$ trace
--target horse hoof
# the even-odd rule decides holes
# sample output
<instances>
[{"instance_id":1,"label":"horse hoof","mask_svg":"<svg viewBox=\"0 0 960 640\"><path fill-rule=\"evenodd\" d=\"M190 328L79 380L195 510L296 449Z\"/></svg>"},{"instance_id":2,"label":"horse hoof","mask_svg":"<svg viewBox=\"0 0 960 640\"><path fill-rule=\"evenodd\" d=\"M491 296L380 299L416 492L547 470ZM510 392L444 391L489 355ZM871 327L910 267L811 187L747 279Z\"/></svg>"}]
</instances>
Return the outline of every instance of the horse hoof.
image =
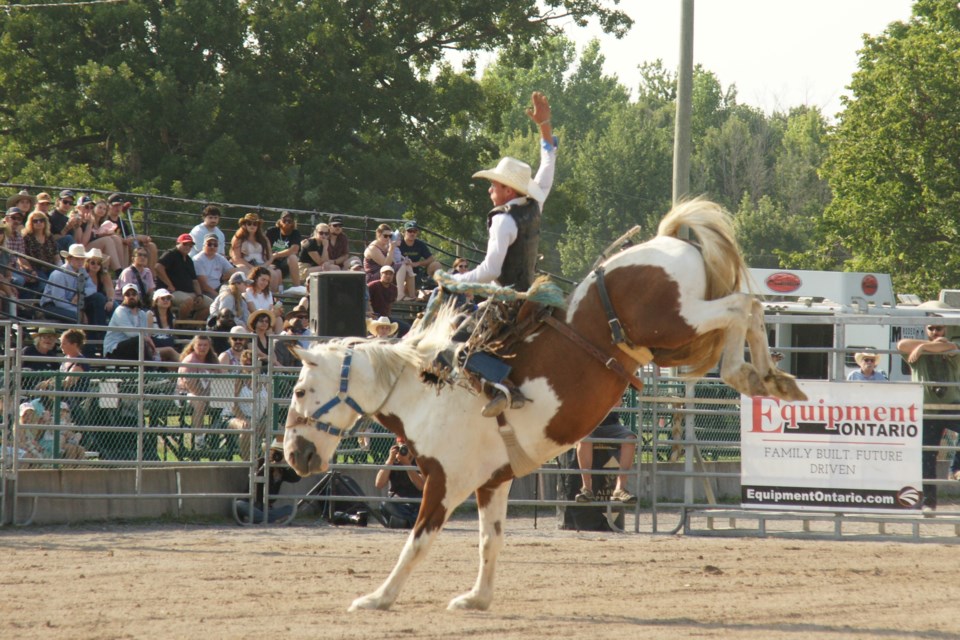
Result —
<instances>
[{"instance_id":1,"label":"horse hoof","mask_svg":"<svg viewBox=\"0 0 960 640\"><path fill-rule=\"evenodd\" d=\"M348 612L354 612L361 609L370 610L385 610L389 609L392 603L370 595L366 595L355 599L348 609Z\"/></svg>"},{"instance_id":2,"label":"horse hoof","mask_svg":"<svg viewBox=\"0 0 960 640\"><path fill-rule=\"evenodd\" d=\"M790 401L806 401L808 396L799 388L793 376L780 372L771 372L767 377L765 381L769 395Z\"/></svg>"},{"instance_id":3,"label":"horse hoof","mask_svg":"<svg viewBox=\"0 0 960 640\"><path fill-rule=\"evenodd\" d=\"M482 598L475 594L470 592L453 599L448 606L448 610L479 610L484 611L488 609L491 603L489 598Z\"/></svg>"}]
</instances>

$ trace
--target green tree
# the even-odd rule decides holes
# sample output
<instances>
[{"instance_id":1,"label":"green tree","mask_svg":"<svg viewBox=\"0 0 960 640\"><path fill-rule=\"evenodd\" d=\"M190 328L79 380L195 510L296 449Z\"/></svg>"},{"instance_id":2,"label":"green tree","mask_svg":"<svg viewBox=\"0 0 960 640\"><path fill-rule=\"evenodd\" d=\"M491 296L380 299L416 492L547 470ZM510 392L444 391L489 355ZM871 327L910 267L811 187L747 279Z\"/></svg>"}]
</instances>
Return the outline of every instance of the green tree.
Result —
<instances>
[{"instance_id":1,"label":"green tree","mask_svg":"<svg viewBox=\"0 0 960 640\"><path fill-rule=\"evenodd\" d=\"M954 2L943 0L917 0L908 23L892 23L880 37L866 37L842 117L831 138L830 157L823 169L835 196L824 213L822 250L812 261L852 270L874 270L892 273L897 289L931 296L940 288L960 286L960 254L956 249L960 233L960 93L957 82L957 70L960 66L960 15Z\"/></svg>"}]
</instances>

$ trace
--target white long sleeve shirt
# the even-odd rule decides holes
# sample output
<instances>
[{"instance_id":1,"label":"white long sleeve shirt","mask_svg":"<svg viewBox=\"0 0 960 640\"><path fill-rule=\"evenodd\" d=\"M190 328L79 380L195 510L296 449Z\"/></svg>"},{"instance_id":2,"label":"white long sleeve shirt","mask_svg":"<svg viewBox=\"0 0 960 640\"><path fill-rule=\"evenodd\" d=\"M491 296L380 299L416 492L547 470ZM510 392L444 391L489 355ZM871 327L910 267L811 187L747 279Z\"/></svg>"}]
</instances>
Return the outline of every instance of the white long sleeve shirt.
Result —
<instances>
[{"instance_id":1,"label":"white long sleeve shirt","mask_svg":"<svg viewBox=\"0 0 960 640\"><path fill-rule=\"evenodd\" d=\"M451 274L453 278L461 282L489 283L499 279L508 248L516 240L519 230L511 215L496 215L492 217L486 253L483 261L472 270L461 274ZM544 203L552 187L555 172L557 148L555 144L550 146L545 142L541 142L541 156L539 168L533 179L544 192L544 201L539 203L542 212ZM517 198L505 204L520 202L523 198Z\"/></svg>"}]
</instances>

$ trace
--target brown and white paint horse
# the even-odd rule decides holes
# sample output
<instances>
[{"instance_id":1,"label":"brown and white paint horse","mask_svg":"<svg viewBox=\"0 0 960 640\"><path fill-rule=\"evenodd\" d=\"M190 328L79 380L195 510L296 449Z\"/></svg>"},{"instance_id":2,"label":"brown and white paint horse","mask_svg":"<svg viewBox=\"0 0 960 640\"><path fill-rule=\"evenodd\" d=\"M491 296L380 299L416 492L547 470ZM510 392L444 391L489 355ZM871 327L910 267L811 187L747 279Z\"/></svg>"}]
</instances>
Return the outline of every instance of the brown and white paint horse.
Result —
<instances>
[{"instance_id":1,"label":"brown and white paint horse","mask_svg":"<svg viewBox=\"0 0 960 640\"><path fill-rule=\"evenodd\" d=\"M390 608L417 562L423 557L450 515L471 493L476 493L480 526L480 567L475 586L449 603L451 609L487 609L492 601L495 564L502 545L508 494L514 474L496 422L479 414L486 399L457 384L439 389L422 381L418 372L450 338L450 323L442 316L421 333L398 343L339 341L298 352L304 364L292 398L284 436L285 459L301 476L325 471L343 433L362 415L369 415L410 443L426 481L419 516L391 574L377 590L354 601L349 610ZM665 366L687 365L695 376L714 366L722 353L721 378L741 393L795 399L804 397L791 377L777 370L769 356L760 304L739 289L746 272L726 214L716 205L700 199L680 205L664 218L654 239L614 255L603 263L607 293L632 344L650 349L656 363ZM536 463L548 461L587 435L620 399L627 383L553 327L543 327L517 347L511 377L530 401L504 414L524 452ZM628 370L637 370L638 362L612 345L609 323L598 293L595 271L574 290L565 309L552 314ZM681 224L689 228L699 247L677 238ZM744 341L750 346L752 365L743 362Z\"/></svg>"}]
</instances>

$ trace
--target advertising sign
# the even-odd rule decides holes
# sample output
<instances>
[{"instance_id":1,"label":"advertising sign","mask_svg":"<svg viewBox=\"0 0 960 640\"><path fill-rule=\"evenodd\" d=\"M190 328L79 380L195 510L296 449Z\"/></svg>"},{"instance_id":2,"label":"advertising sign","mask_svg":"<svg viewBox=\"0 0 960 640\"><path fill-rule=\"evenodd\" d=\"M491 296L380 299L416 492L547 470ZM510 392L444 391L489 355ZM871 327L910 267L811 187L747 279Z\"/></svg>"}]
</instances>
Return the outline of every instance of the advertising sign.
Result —
<instances>
[{"instance_id":1,"label":"advertising sign","mask_svg":"<svg viewBox=\"0 0 960 640\"><path fill-rule=\"evenodd\" d=\"M789 402L769 397L741 398L741 503L743 507L760 509L890 513L919 509L922 497L921 460L922 432L922 385L909 384L797 381L809 399L804 402Z\"/></svg>"}]
</instances>

